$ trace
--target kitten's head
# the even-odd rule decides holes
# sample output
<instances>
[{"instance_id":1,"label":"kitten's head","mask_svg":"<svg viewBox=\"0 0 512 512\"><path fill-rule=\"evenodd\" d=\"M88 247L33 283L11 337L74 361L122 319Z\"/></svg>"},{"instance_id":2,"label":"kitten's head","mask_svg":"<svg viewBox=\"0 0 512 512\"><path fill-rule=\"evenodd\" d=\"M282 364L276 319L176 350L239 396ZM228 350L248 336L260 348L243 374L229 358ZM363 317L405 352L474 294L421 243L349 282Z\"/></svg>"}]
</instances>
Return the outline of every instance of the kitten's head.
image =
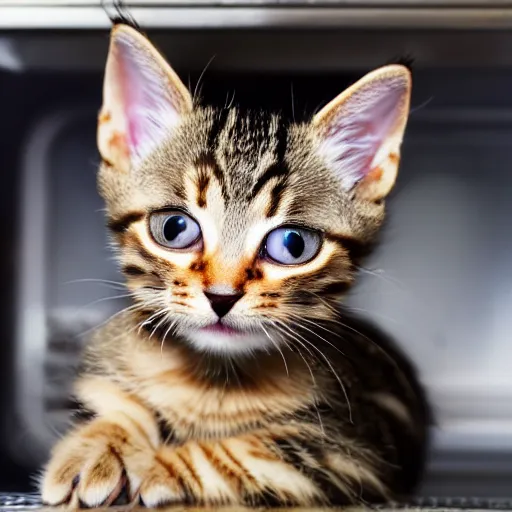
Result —
<instances>
[{"instance_id":1,"label":"kitten's head","mask_svg":"<svg viewBox=\"0 0 512 512\"><path fill-rule=\"evenodd\" d=\"M99 174L99 189L106 202L110 226L117 240L121 265L146 325L185 340L197 349L232 354L270 349L284 339L298 338L297 323L310 330L315 322L332 318L332 300L347 291L354 278L354 251L373 241L384 217L384 200L396 180L402 138L408 114L411 84L409 71L401 65L390 65L370 73L331 102L307 124L288 124L276 114L243 112L235 108L215 109L195 106L190 95L173 70L143 35L124 24L113 28L105 76L103 106L99 117L98 144L103 161Z\"/></svg>"}]
</instances>

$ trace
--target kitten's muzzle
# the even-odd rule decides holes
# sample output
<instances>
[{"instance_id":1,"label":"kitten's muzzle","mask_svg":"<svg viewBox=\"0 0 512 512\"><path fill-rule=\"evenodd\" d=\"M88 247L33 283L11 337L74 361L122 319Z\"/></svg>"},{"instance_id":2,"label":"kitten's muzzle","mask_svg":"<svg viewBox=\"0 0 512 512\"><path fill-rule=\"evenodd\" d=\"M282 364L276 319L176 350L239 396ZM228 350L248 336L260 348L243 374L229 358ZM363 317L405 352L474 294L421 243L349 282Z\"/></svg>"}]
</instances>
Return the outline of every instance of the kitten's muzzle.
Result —
<instances>
[{"instance_id":1,"label":"kitten's muzzle","mask_svg":"<svg viewBox=\"0 0 512 512\"><path fill-rule=\"evenodd\" d=\"M219 294L207 292L205 291L204 293L210 303L213 310L220 319L227 314L232 308L237 301L241 298L243 294L239 293L233 294Z\"/></svg>"}]
</instances>

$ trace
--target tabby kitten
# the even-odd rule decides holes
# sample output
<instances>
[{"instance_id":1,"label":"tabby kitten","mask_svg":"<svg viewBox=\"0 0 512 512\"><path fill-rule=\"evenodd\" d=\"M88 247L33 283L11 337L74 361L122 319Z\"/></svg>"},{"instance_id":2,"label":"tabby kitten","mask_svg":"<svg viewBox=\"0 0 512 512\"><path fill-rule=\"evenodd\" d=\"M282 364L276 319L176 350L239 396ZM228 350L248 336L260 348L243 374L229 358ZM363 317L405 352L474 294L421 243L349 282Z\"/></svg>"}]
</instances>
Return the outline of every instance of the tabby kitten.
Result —
<instances>
[{"instance_id":1,"label":"tabby kitten","mask_svg":"<svg viewBox=\"0 0 512 512\"><path fill-rule=\"evenodd\" d=\"M41 482L44 503L89 508L137 501L149 508L171 503L197 505L305 505L366 503L401 498L412 491L422 473L428 415L411 367L375 329L349 318L335 304L353 283L356 258L375 238L384 217L384 199L394 184L409 106L411 83L409 69L393 64L370 73L331 102L307 124L287 124L279 115L197 106L175 73L140 31L121 23L112 29L98 129L98 146L103 160L99 172L99 191L107 203L108 221L134 304L98 331L87 348L75 392L86 416L56 445Z\"/></svg>"}]
</instances>

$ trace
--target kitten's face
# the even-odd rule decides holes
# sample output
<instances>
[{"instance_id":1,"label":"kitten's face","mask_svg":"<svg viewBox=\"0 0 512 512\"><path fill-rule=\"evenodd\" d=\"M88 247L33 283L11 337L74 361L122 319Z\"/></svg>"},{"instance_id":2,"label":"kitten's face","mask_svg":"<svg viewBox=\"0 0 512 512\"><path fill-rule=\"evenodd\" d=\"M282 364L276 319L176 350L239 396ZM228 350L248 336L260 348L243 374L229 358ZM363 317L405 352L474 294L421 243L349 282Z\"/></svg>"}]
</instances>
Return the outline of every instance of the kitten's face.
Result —
<instances>
[{"instance_id":1,"label":"kitten's face","mask_svg":"<svg viewBox=\"0 0 512 512\"><path fill-rule=\"evenodd\" d=\"M372 241L383 219L383 199L393 184L399 159L399 150L408 110L410 82L407 69L395 65L370 75L332 102L307 125L287 124L277 115L193 107L188 92L148 41L131 29L121 26L113 32L105 82L104 101L97 138L104 161L99 173L100 190L106 201L112 228L119 244L119 257L130 288L149 328L181 337L200 350L233 354L274 348L285 342L303 343L301 337L314 327L314 322L332 318L331 299L344 292L353 282L352 248Z\"/></svg>"}]
</instances>

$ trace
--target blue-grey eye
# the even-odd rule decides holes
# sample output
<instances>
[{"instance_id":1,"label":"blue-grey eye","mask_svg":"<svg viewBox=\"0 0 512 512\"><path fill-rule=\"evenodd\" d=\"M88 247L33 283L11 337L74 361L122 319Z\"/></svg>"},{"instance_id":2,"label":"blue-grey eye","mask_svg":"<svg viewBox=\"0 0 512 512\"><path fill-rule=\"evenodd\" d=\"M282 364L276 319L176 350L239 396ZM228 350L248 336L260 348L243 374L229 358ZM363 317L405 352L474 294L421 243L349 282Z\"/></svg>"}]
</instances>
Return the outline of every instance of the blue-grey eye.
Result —
<instances>
[{"instance_id":1,"label":"blue-grey eye","mask_svg":"<svg viewBox=\"0 0 512 512\"><path fill-rule=\"evenodd\" d=\"M319 233L305 228L297 227L282 227L274 230L269 233L266 240L265 251L269 258L280 264L287 265L294 265L306 263L316 256L321 246L321 237Z\"/></svg>"},{"instance_id":2,"label":"blue-grey eye","mask_svg":"<svg viewBox=\"0 0 512 512\"><path fill-rule=\"evenodd\" d=\"M169 212L158 212L153 214L150 218L150 230L152 235L157 242L163 246L175 249L183 249L191 247L195 245L200 241L201 235L201 231L197 222L189 216L180 211L173 211Z\"/></svg>"}]
</instances>

